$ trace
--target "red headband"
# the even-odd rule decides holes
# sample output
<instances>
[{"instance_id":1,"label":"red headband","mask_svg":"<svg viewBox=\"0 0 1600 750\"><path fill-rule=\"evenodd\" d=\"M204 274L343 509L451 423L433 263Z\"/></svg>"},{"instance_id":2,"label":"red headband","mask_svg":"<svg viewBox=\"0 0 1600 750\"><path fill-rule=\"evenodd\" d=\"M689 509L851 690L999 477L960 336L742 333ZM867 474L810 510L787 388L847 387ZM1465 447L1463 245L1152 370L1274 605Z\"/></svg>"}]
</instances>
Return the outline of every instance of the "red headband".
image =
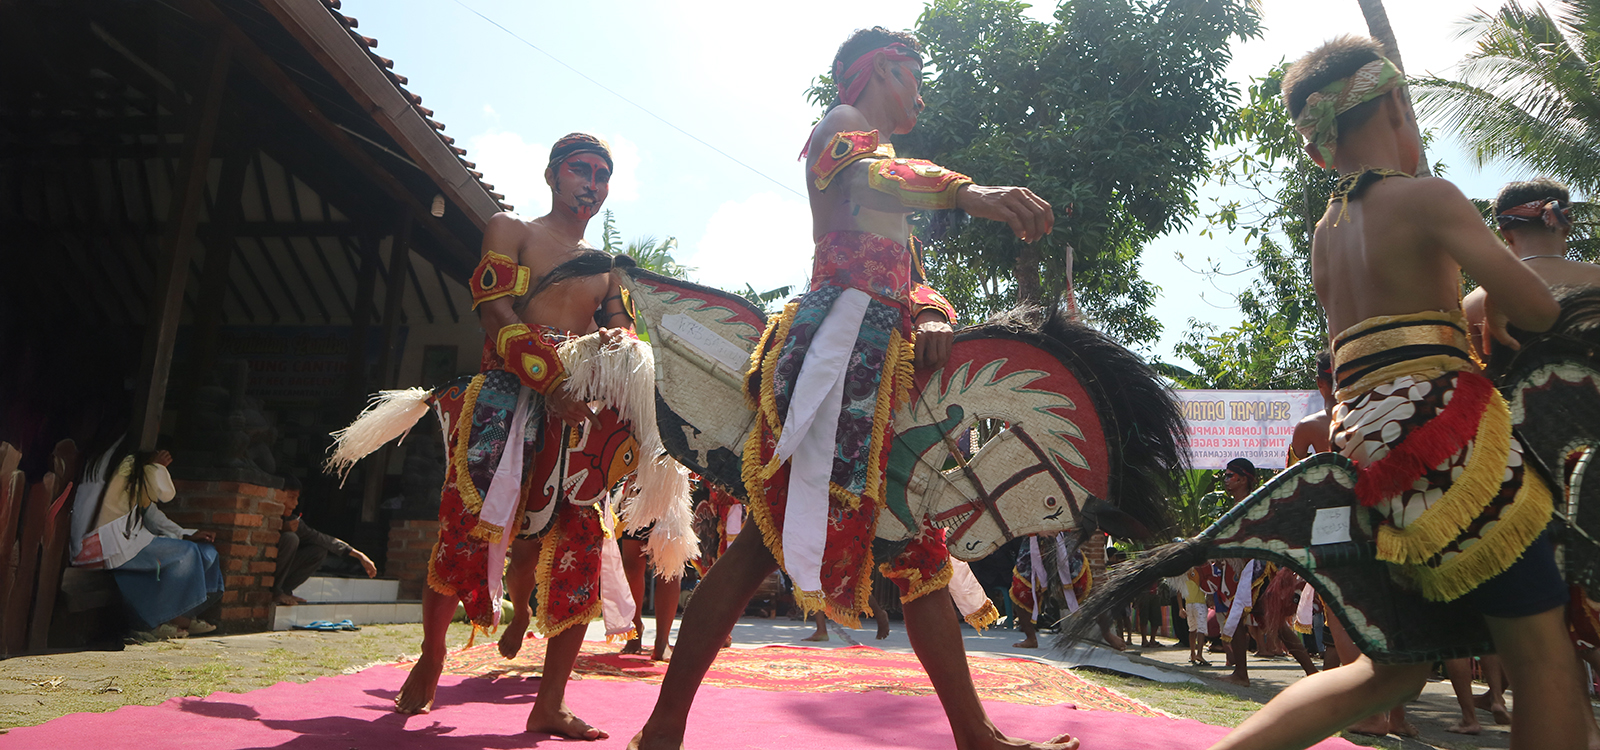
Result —
<instances>
[{"instance_id":1,"label":"red headband","mask_svg":"<svg viewBox=\"0 0 1600 750\"><path fill-rule=\"evenodd\" d=\"M835 60L833 75L841 103L853 105L865 88L871 77L865 74L874 64L876 59L881 56L887 56L892 62L915 61L918 65L922 64L921 56L905 44L896 42L868 52L857 58L848 68L844 68L842 61Z\"/></svg>"},{"instance_id":2,"label":"red headband","mask_svg":"<svg viewBox=\"0 0 1600 750\"><path fill-rule=\"evenodd\" d=\"M1551 229L1562 228L1571 229L1570 208L1561 206L1560 201L1539 199L1511 207L1498 214L1497 222L1502 230L1515 228L1518 223L1542 219L1545 226Z\"/></svg>"}]
</instances>

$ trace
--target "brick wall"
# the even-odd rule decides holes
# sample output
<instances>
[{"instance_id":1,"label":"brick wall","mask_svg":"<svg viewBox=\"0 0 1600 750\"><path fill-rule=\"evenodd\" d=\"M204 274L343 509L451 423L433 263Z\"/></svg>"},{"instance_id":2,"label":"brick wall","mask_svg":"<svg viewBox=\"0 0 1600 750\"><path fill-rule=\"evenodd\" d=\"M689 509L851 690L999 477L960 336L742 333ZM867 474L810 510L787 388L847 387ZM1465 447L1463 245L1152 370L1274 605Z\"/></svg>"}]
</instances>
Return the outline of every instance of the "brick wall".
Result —
<instances>
[{"instance_id":1,"label":"brick wall","mask_svg":"<svg viewBox=\"0 0 1600 750\"><path fill-rule=\"evenodd\" d=\"M1105 580L1106 556L1106 546L1107 536L1102 532L1096 532L1084 543L1083 547L1092 576L1093 587Z\"/></svg>"},{"instance_id":2,"label":"brick wall","mask_svg":"<svg viewBox=\"0 0 1600 750\"><path fill-rule=\"evenodd\" d=\"M439 520L402 520L396 519L391 522L385 563L384 576L399 579L398 598L404 600L420 599L426 585L428 560L434 544L438 538Z\"/></svg>"},{"instance_id":3,"label":"brick wall","mask_svg":"<svg viewBox=\"0 0 1600 750\"><path fill-rule=\"evenodd\" d=\"M281 490L239 482L188 480L174 480L177 496L165 511L171 520L185 527L214 531L225 584L218 625L230 633L267 629L269 625L271 590L274 576L283 511Z\"/></svg>"}]
</instances>

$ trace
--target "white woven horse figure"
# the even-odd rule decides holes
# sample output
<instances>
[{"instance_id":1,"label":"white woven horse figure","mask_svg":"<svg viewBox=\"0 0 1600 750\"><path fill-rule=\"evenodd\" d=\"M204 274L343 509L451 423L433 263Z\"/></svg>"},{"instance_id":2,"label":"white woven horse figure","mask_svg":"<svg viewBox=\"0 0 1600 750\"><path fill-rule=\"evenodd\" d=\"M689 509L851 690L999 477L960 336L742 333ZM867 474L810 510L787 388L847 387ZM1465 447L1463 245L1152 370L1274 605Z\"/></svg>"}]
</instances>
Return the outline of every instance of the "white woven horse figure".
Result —
<instances>
[{"instance_id":1,"label":"white woven horse figure","mask_svg":"<svg viewBox=\"0 0 1600 750\"><path fill-rule=\"evenodd\" d=\"M965 561L982 558L1017 536L1103 528L1120 536L1145 536L1144 526L1160 530L1169 480L1180 465L1181 416L1167 390L1137 357L1092 329L1034 309L959 331L946 365L935 372L918 372L913 401L895 412L883 513L878 518L877 537L892 541L913 538L924 518L946 530L950 553ZM743 393L746 367L767 322L764 313L739 296L634 268L624 268L627 288L655 354L658 424L664 448L687 467L743 499L741 456L755 416ZM983 420L1002 429L967 459L969 432Z\"/></svg>"}]
</instances>

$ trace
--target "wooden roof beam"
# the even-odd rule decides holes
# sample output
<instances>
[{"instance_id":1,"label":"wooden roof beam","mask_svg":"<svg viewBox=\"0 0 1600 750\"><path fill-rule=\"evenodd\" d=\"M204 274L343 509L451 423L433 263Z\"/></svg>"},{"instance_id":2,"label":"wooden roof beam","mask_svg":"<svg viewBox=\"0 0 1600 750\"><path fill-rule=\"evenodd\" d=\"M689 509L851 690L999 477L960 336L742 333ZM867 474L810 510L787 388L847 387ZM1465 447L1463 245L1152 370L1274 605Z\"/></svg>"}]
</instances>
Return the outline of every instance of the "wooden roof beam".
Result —
<instances>
[{"instance_id":1,"label":"wooden roof beam","mask_svg":"<svg viewBox=\"0 0 1600 750\"><path fill-rule=\"evenodd\" d=\"M418 109L421 105L420 97L398 89L367 48L376 46L376 42L354 33L316 0L259 0L279 21L374 118L405 151L434 180L446 197L463 209L481 231L491 217L501 209L499 204L449 149L441 147L441 137L448 143L454 140L439 134ZM360 37L359 43L353 43L353 37Z\"/></svg>"},{"instance_id":2,"label":"wooden roof beam","mask_svg":"<svg viewBox=\"0 0 1600 750\"><path fill-rule=\"evenodd\" d=\"M239 63L319 136L332 145L358 169L373 181L465 267L470 268L477 262L478 252L469 249L423 206L420 200L393 175L320 110L278 64L210 0L177 0L184 9L203 22L216 25L238 53ZM342 26L335 24L342 35L346 33ZM326 10L317 10L327 16Z\"/></svg>"}]
</instances>

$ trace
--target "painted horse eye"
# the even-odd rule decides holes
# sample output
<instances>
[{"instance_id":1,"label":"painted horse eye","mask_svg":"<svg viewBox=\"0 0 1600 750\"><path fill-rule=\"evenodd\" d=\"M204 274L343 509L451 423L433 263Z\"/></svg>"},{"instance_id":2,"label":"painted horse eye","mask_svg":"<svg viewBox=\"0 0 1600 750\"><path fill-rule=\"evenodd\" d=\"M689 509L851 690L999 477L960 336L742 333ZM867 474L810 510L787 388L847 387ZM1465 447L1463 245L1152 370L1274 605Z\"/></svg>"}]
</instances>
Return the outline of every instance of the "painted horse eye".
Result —
<instances>
[{"instance_id":1,"label":"painted horse eye","mask_svg":"<svg viewBox=\"0 0 1600 750\"><path fill-rule=\"evenodd\" d=\"M1047 496L1045 500L1045 504L1047 508L1054 508L1058 504L1058 500L1053 496Z\"/></svg>"}]
</instances>

